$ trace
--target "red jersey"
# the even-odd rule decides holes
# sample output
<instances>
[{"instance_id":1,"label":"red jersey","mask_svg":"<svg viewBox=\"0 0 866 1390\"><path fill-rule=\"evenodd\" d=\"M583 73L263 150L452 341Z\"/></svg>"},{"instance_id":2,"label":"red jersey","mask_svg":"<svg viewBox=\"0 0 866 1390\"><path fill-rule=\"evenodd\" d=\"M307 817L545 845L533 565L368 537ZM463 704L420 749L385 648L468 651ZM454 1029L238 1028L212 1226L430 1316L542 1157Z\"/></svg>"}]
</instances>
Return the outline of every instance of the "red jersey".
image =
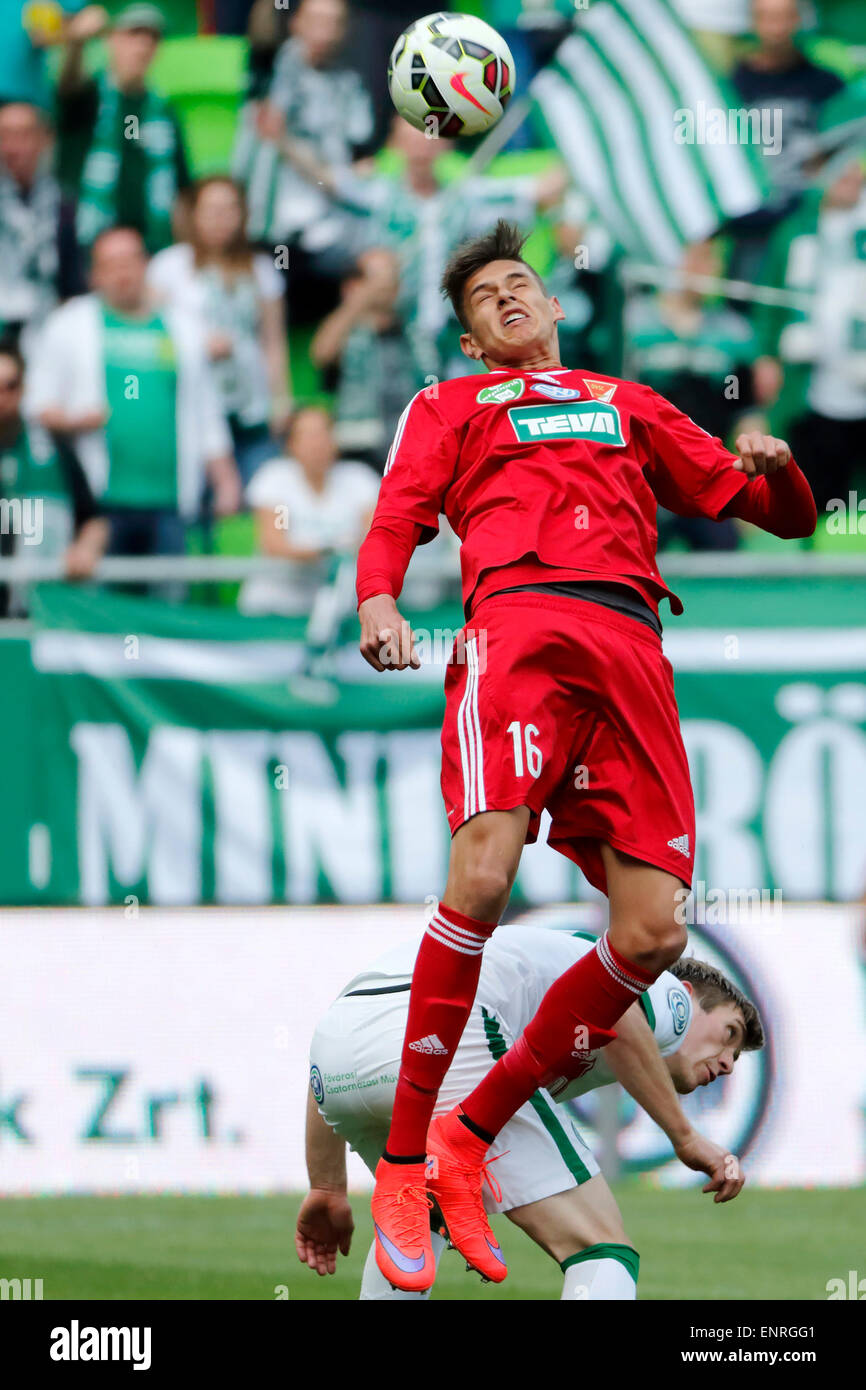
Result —
<instances>
[{"instance_id":1,"label":"red jersey","mask_svg":"<svg viewBox=\"0 0 866 1390\"><path fill-rule=\"evenodd\" d=\"M675 614L683 607L663 582L656 564L656 503L680 515L716 518L750 480L734 465L737 457L648 386L562 368L536 371L503 370L446 381L417 393L401 417L386 467L371 531L358 559L359 600L382 590L373 536L414 522L413 537L422 542L433 538L443 513L460 540L464 608L469 615L473 603L502 584L501 570L510 567L505 583L531 583L533 579L592 578L630 584L655 610L666 595ZM774 479L753 479L765 489Z\"/></svg>"}]
</instances>

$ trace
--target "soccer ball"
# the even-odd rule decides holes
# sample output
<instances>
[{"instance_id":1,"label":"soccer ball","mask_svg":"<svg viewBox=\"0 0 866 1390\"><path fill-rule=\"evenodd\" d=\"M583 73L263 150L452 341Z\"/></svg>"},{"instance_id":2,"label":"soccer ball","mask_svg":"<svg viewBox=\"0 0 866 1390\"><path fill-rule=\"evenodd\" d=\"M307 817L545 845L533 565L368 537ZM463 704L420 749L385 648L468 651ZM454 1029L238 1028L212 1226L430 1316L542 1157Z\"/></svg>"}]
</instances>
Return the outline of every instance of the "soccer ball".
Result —
<instances>
[{"instance_id":1,"label":"soccer ball","mask_svg":"<svg viewBox=\"0 0 866 1390\"><path fill-rule=\"evenodd\" d=\"M413 126L434 136L472 136L488 130L499 120L514 88L515 70L510 49L495 29L475 16L441 11L417 20L400 35L392 50L388 73L390 95L399 114Z\"/></svg>"}]
</instances>

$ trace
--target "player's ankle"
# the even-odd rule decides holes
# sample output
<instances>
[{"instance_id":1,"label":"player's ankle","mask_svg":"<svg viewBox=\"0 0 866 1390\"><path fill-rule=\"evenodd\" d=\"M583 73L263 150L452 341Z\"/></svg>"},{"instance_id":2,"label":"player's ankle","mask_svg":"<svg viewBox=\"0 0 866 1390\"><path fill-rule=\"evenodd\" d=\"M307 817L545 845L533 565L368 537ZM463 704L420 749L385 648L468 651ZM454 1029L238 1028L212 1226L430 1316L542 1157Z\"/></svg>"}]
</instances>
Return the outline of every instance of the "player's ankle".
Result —
<instances>
[{"instance_id":1,"label":"player's ankle","mask_svg":"<svg viewBox=\"0 0 866 1390\"><path fill-rule=\"evenodd\" d=\"M484 1144L486 1150L494 1141L495 1135L478 1124L460 1107L457 1111L455 1117L475 1139Z\"/></svg>"},{"instance_id":2,"label":"player's ankle","mask_svg":"<svg viewBox=\"0 0 866 1390\"><path fill-rule=\"evenodd\" d=\"M409 1155L395 1154L386 1149L382 1154L382 1160L389 1164L406 1166L411 1165L423 1165L427 1159L425 1153Z\"/></svg>"}]
</instances>

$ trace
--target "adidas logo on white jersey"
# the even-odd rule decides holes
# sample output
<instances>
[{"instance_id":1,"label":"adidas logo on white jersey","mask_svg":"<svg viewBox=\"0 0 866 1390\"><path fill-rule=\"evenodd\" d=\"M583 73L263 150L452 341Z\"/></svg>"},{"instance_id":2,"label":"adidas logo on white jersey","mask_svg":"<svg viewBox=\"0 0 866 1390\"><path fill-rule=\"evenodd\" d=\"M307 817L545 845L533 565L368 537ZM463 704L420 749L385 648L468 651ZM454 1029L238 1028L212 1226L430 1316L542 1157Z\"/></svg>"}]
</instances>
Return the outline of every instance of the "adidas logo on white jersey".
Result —
<instances>
[{"instance_id":1,"label":"adidas logo on white jersey","mask_svg":"<svg viewBox=\"0 0 866 1390\"><path fill-rule=\"evenodd\" d=\"M689 844L689 838L687 834L681 836L675 837L667 842L668 847L675 849L686 857L690 857Z\"/></svg>"},{"instance_id":2,"label":"adidas logo on white jersey","mask_svg":"<svg viewBox=\"0 0 866 1390\"><path fill-rule=\"evenodd\" d=\"M434 1034L424 1037L409 1044L409 1049L427 1055L431 1055L444 1056L448 1054L448 1050L442 1043L438 1036Z\"/></svg>"}]
</instances>

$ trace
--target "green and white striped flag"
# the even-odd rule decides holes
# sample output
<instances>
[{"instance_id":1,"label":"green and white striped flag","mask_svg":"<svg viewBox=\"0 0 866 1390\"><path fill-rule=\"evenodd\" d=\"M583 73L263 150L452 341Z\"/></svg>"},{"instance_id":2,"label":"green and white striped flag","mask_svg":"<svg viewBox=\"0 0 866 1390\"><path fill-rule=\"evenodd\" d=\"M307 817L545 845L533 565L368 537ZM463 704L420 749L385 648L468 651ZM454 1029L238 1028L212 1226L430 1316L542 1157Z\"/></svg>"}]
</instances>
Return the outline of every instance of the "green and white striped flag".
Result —
<instances>
[{"instance_id":1,"label":"green and white striped flag","mask_svg":"<svg viewBox=\"0 0 866 1390\"><path fill-rule=\"evenodd\" d=\"M674 265L684 245L712 234L724 221L756 210L766 197L767 185L760 145L738 142L738 133L761 129L737 117L738 101L709 67L666 0L594 0L588 11L577 14L574 30L559 46L551 63L536 76L529 89L578 187L587 195L612 236L632 257ZM684 139L692 126L692 141Z\"/></svg>"}]
</instances>

